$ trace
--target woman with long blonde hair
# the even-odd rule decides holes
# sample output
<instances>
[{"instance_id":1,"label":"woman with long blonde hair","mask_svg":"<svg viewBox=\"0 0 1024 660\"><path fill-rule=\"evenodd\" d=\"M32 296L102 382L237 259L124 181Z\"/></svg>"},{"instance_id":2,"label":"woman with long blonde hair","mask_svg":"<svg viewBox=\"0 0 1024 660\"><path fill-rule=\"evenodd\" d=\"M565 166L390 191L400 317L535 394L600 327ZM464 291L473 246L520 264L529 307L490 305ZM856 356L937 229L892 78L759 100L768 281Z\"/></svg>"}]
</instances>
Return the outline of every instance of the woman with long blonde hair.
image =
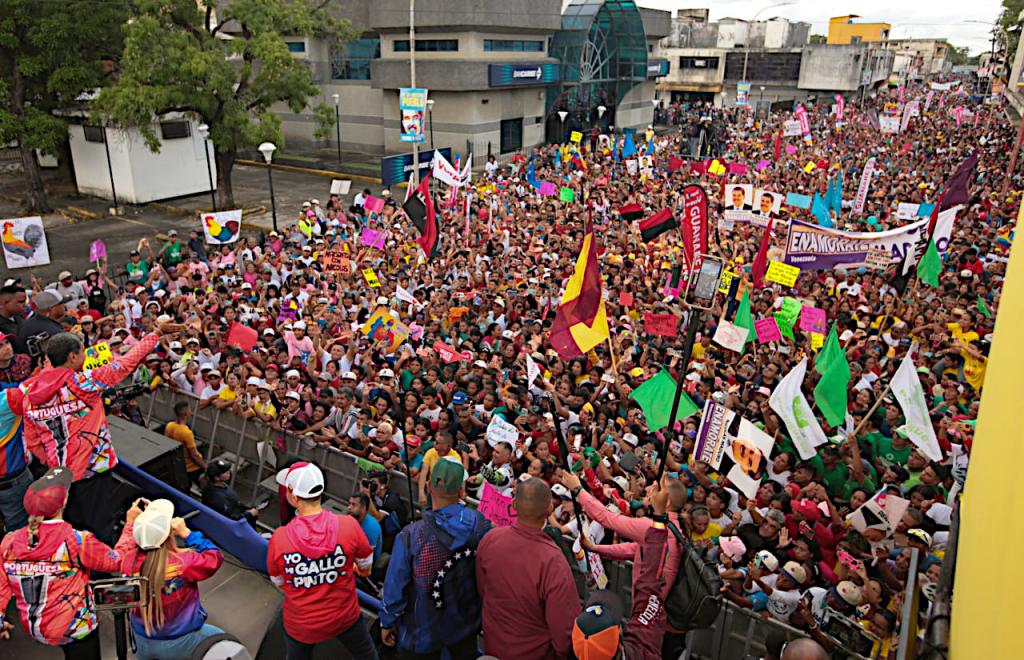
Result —
<instances>
[{"instance_id":1,"label":"woman with long blonde hair","mask_svg":"<svg viewBox=\"0 0 1024 660\"><path fill-rule=\"evenodd\" d=\"M133 532L136 548L127 552L120 568L125 575L146 577L149 596L147 605L132 611L131 623L137 646L136 657L140 660L189 660L197 646L206 638L224 631L205 623L207 613L202 606L197 583L210 577L218 570L223 561L223 554L198 531L191 531L182 518L174 517L173 503L161 498L149 503L135 521ZM179 538L184 547L178 547Z\"/></svg>"}]
</instances>

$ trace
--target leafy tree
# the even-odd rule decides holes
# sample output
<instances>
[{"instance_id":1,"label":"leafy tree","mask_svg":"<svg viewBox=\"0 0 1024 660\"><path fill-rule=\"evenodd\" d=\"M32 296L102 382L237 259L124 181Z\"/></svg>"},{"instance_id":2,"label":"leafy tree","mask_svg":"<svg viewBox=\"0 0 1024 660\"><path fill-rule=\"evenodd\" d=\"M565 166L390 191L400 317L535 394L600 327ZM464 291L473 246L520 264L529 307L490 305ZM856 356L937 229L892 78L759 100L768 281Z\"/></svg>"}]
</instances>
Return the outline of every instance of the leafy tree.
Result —
<instances>
[{"instance_id":1,"label":"leafy tree","mask_svg":"<svg viewBox=\"0 0 1024 660\"><path fill-rule=\"evenodd\" d=\"M1018 43L1019 32L1021 21L1019 17L1024 8L1024 0L1002 0L1002 4L1003 10L998 19L1001 29L999 37L1005 41L1006 61L1008 64L1013 62Z\"/></svg>"},{"instance_id":2,"label":"leafy tree","mask_svg":"<svg viewBox=\"0 0 1024 660\"><path fill-rule=\"evenodd\" d=\"M824 35L816 34L812 34L809 39L809 43L813 45L823 44L827 44L827 37Z\"/></svg>"},{"instance_id":3,"label":"leafy tree","mask_svg":"<svg viewBox=\"0 0 1024 660\"><path fill-rule=\"evenodd\" d=\"M0 0L0 143L17 143L26 184L28 208L40 212L50 211L35 150L56 156L67 139L66 121L59 113L82 105L77 99L84 93L99 87L106 80L109 61L120 54L123 44L121 29L127 17L127 6L124 1L64 0L53 2L38 0Z\"/></svg>"},{"instance_id":4,"label":"leafy tree","mask_svg":"<svg viewBox=\"0 0 1024 660\"><path fill-rule=\"evenodd\" d=\"M348 21L335 19L325 10L329 0L205 0L131 0L132 17L125 29L125 48L115 84L103 90L92 106L97 115L123 125L139 127L150 148L156 151L160 145L153 131L154 118L173 112L189 113L209 126L216 156L220 207L234 207L231 173L238 152L267 140L282 145L281 121L273 106L283 102L294 112L301 112L318 92L306 63L292 57L282 35L310 35L340 42L358 35ZM335 117L322 103L313 108L318 121L317 138L328 135Z\"/></svg>"}]
</instances>

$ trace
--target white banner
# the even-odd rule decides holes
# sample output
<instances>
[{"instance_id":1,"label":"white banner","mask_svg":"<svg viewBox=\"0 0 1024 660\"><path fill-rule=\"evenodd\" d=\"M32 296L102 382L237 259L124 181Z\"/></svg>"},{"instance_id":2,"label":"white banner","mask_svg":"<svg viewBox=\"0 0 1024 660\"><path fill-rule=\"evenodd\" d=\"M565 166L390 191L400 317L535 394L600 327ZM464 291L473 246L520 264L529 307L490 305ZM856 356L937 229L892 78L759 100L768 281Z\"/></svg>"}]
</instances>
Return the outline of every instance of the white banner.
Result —
<instances>
[{"instance_id":1,"label":"white banner","mask_svg":"<svg viewBox=\"0 0 1024 660\"><path fill-rule=\"evenodd\" d=\"M899 118L890 116L883 116L885 115L879 117L879 128L882 133L890 133L894 134L899 132L900 128L900 122Z\"/></svg>"},{"instance_id":2,"label":"white banner","mask_svg":"<svg viewBox=\"0 0 1024 660\"><path fill-rule=\"evenodd\" d=\"M435 152L433 163L433 175L436 179L456 188L461 187L466 184L468 177L470 164L472 161L472 155L467 161L466 168L461 172L457 169L446 159L439 150Z\"/></svg>"},{"instance_id":3,"label":"white banner","mask_svg":"<svg viewBox=\"0 0 1024 660\"><path fill-rule=\"evenodd\" d=\"M783 136L801 136L801 125L799 120L794 119L792 120L787 120L783 122Z\"/></svg>"},{"instance_id":4,"label":"white banner","mask_svg":"<svg viewBox=\"0 0 1024 660\"><path fill-rule=\"evenodd\" d=\"M242 213L241 209L225 211L202 213L200 220L205 238L206 244L220 245L233 243L237 241L240 235Z\"/></svg>"},{"instance_id":5,"label":"white banner","mask_svg":"<svg viewBox=\"0 0 1024 660\"><path fill-rule=\"evenodd\" d=\"M876 160L872 156L865 165L855 198L853 210L855 214L859 214L863 212L871 182L874 172Z\"/></svg>"},{"instance_id":6,"label":"white banner","mask_svg":"<svg viewBox=\"0 0 1024 660\"><path fill-rule=\"evenodd\" d=\"M810 460L816 453L815 447L827 443L827 437L823 431L801 389L807 366L807 359L805 358L792 369L779 383L769 399L770 406L783 421L802 460Z\"/></svg>"},{"instance_id":7,"label":"white banner","mask_svg":"<svg viewBox=\"0 0 1024 660\"><path fill-rule=\"evenodd\" d=\"M903 431L915 446L932 461L942 461L942 456L930 418L927 402L913 361L908 353L902 361L891 382L891 388L905 415L906 423L896 430Z\"/></svg>"},{"instance_id":8,"label":"white banner","mask_svg":"<svg viewBox=\"0 0 1024 660\"><path fill-rule=\"evenodd\" d=\"M496 447L500 442L507 442L511 447L515 448L519 435L518 429L513 425L507 422L499 415L494 415L489 424L486 431L486 437L487 441L492 447Z\"/></svg>"}]
</instances>

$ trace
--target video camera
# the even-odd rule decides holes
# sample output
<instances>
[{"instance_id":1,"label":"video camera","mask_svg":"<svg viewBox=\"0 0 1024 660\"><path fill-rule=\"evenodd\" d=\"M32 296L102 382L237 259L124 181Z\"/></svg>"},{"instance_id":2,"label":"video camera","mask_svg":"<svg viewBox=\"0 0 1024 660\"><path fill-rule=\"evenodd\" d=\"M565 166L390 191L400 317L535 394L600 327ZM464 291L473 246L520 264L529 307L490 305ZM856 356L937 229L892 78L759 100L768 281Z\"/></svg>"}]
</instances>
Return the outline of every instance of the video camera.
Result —
<instances>
[{"instance_id":1,"label":"video camera","mask_svg":"<svg viewBox=\"0 0 1024 660\"><path fill-rule=\"evenodd\" d=\"M129 401L145 394L149 392L149 388L144 385L139 384L105 389L103 396L103 401L106 413L113 407L118 406L122 407Z\"/></svg>"}]
</instances>

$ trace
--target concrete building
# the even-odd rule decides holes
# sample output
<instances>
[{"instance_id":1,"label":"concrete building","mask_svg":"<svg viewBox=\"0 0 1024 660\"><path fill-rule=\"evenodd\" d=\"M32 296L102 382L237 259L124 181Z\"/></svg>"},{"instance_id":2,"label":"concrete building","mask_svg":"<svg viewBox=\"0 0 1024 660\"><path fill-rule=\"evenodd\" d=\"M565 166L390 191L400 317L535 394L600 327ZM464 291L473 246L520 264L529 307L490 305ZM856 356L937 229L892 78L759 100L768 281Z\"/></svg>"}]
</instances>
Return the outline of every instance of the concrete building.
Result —
<instances>
[{"instance_id":1,"label":"concrete building","mask_svg":"<svg viewBox=\"0 0 1024 660\"><path fill-rule=\"evenodd\" d=\"M891 25L887 23L854 23L853 19L860 17L856 15L846 15L829 18L829 29L826 44L831 45L843 45L865 43L878 43L888 41Z\"/></svg>"},{"instance_id":2,"label":"concrete building","mask_svg":"<svg viewBox=\"0 0 1024 660\"><path fill-rule=\"evenodd\" d=\"M908 38L888 41L883 47L894 52L894 63L890 81L896 83L901 83L913 80L924 80L943 76L951 72L950 45L946 40L930 38Z\"/></svg>"},{"instance_id":3,"label":"concrete building","mask_svg":"<svg viewBox=\"0 0 1024 660\"><path fill-rule=\"evenodd\" d=\"M481 3L470 0L418 0L415 9L416 44L409 43L409 6L406 0L352 0L330 4L336 15L365 30L360 38L337 49L314 37L289 38L294 56L307 61L322 95L318 100L339 106L342 148L367 153L399 153L411 150L400 139L399 88L410 86L410 50L416 53L416 86L426 88L433 103L427 122L428 142L422 146L451 147L454 152L472 152L478 165L491 153L500 154L558 139L564 132L593 125L642 128L652 123L655 80L669 71L667 61L658 56L660 39L670 34L670 13L637 8L632 0L511 0ZM287 145L307 146L316 144L312 110L296 113L280 109ZM569 113L563 125L557 113L560 109ZM599 119L598 106L606 108Z\"/></svg>"}]
</instances>

